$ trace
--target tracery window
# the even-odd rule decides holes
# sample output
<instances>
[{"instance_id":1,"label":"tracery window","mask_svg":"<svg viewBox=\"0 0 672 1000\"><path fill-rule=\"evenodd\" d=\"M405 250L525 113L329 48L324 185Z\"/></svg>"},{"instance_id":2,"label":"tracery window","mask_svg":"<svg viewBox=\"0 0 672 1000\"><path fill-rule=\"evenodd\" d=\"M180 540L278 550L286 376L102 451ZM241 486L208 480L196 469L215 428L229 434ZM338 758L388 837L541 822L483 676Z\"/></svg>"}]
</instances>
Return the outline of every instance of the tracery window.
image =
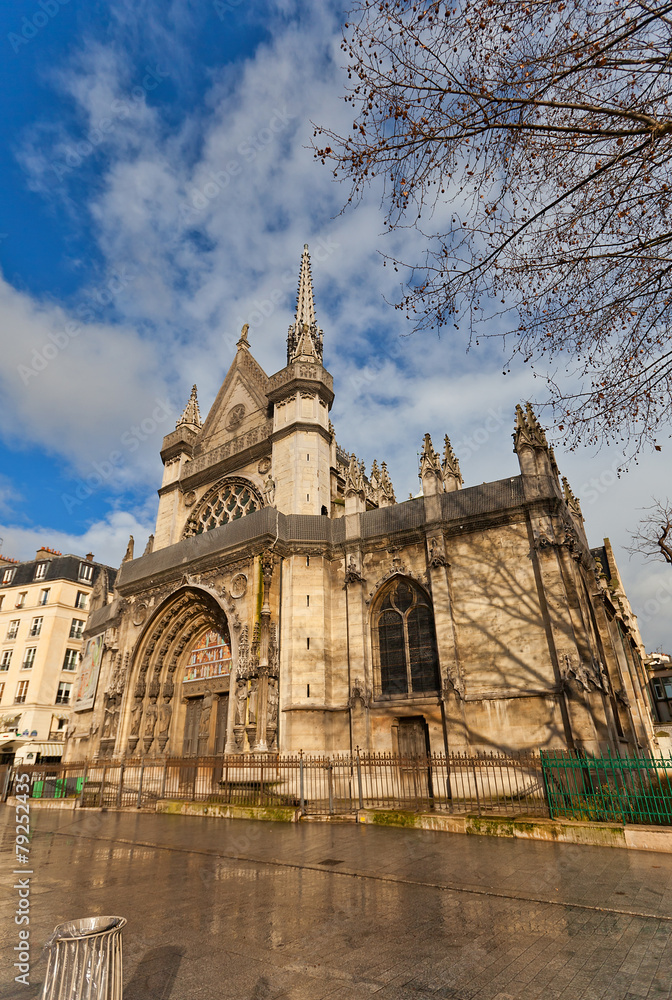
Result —
<instances>
[{"instance_id":1,"label":"tracery window","mask_svg":"<svg viewBox=\"0 0 672 1000\"><path fill-rule=\"evenodd\" d=\"M184 533L185 538L200 534L239 518L263 507L263 501L260 494L249 481L238 478L227 478L210 489L205 495L198 506L189 516Z\"/></svg>"},{"instance_id":2,"label":"tracery window","mask_svg":"<svg viewBox=\"0 0 672 1000\"><path fill-rule=\"evenodd\" d=\"M438 691L439 685L439 676L433 611L430 600L421 588L408 579L397 577L389 584L378 598L373 617L373 637L377 663L376 694L383 696L395 696L400 697Z\"/></svg>"}]
</instances>

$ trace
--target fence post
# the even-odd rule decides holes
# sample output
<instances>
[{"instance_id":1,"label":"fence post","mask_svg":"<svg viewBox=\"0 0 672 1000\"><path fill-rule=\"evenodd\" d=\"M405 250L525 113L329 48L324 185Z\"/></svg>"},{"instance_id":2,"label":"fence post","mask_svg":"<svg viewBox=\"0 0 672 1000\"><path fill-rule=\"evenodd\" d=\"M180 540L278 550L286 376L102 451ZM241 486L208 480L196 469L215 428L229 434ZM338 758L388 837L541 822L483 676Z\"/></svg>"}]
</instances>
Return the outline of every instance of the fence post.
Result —
<instances>
[{"instance_id":1,"label":"fence post","mask_svg":"<svg viewBox=\"0 0 672 1000\"><path fill-rule=\"evenodd\" d=\"M102 807L103 803L104 789L105 785L106 771L107 770L106 766L103 766L101 782L98 799L98 806Z\"/></svg>"},{"instance_id":2,"label":"fence post","mask_svg":"<svg viewBox=\"0 0 672 1000\"><path fill-rule=\"evenodd\" d=\"M330 759L327 766L328 780L329 804L329 814L333 815L334 810L333 805L333 786L332 767L332 763Z\"/></svg>"},{"instance_id":3,"label":"fence post","mask_svg":"<svg viewBox=\"0 0 672 1000\"><path fill-rule=\"evenodd\" d=\"M119 767L119 780L117 798L117 807L120 808L122 804L123 776L124 778L124 765L122 761Z\"/></svg>"},{"instance_id":4,"label":"fence post","mask_svg":"<svg viewBox=\"0 0 672 1000\"><path fill-rule=\"evenodd\" d=\"M138 788L137 801L136 808L139 809L141 808L142 800L142 791L144 768L144 763L142 763L140 767L139 783Z\"/></svg>"},{"instance_id":5,"label":"fence post","mask_svg":"<svg viewBox=\"0 0 672 1000\"><path fill-rule=\"evenodd\" d=\"M358 791L358 799L359 809L362 810L364 809L363 798L362 775L361 770L361 762L360 757L359 748L357 748L357 769Z\"/></svg>"},{"instance_id":6,"label":"fence post","mask_svg":"<svg viewBox=\"0 0 672 1000\"><path fill-rule=\"evenodd\" d=\"M478 787L478 777L477 775L475 762L472 758L472 769L474 777L475 787L475 791L477 803L477 809L479 817L481 816L481 809L479 792Z\"/></svg>"},{"instance_id":7,"label":"fence post","mask_svg":"<svg viewBox=\"0 0 672 1000\"><path fill-rule=\"evenodd\" d=\"M305 815L306 811L305 807L304 786L304 766L302 752L300 750L299 761L300 794L300 809L301 815Z\"/></svg>"},{"instance_id":8,"label":"fence post","mask_svg":"<svg viewBox=\"0 0 672 1000\"><path fill-rule=\"evenodd\" d=\"M165 798L165 793L167 778L167 773L168 765L167 760L164 764L161 786L160 794L160 798L163 799Z\"/></svg>"},{"instance_id":9,"label":"fence post","mask_svg":"<svg viewBox=\"0 0 672 1000\"><path fill-rule=\"evenodd\" d=\"M80 796L80 808L83 804L85 796L87 779L88 775L88 763L85 762L84 767L82 778L82 790Z\"/></svg>"}]
</instances>

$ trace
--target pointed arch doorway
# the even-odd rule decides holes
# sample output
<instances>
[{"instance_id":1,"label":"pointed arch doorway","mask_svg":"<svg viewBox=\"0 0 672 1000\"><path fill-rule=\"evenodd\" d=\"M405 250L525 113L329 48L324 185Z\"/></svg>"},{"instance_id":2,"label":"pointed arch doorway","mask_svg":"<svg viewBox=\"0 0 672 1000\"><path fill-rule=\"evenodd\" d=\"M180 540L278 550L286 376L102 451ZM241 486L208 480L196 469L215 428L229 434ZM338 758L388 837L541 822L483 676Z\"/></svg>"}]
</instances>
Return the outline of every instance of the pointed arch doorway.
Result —
<instances>
[{"instance_id":1,"label":"pointed arch doorway","mask_svg":"<svg viewBox=\"0 0 672 1000\"><path fill-rule=\"evenodd\" d=\"M129 688L124 752L132 756L212 755L225 752L227 739L232 740L232 721L229 710L229 691L237 660L237 635L239 624L234 610L223 607L219 595L210 589L188 584L174 593L160 605L146 626L136 646Z\"/></svg>"}]
</instances>

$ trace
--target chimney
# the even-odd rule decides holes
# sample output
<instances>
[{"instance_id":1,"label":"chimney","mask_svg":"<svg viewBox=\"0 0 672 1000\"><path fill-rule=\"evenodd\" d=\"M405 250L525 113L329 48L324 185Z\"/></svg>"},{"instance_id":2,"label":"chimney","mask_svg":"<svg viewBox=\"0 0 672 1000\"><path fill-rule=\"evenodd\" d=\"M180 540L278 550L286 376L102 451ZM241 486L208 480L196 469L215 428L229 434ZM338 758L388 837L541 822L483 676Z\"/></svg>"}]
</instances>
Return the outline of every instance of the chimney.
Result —
<instances>
[{"instance_id":1,"label":"chimney","mask_svg":"<svg viewBox=\"0 0 672 1000\"><path fill-rule=\"evenodd\" d=\"M38 561L50 560L56 557L61 555L62 553L56 550L53 550L43 545L39 550L37 550L35 559Z\"/></svg>"},{"instance_id":2,"label":"chimney","mask_svg":"<svg viewBox=\"0 0 672 1000\"><path fill-rule=\"evenodd\" d=\"M86 554L86 560L90 562L92 562L94 558L94 554L91 552L90 552Z\"/></svg>"}]
</instances>

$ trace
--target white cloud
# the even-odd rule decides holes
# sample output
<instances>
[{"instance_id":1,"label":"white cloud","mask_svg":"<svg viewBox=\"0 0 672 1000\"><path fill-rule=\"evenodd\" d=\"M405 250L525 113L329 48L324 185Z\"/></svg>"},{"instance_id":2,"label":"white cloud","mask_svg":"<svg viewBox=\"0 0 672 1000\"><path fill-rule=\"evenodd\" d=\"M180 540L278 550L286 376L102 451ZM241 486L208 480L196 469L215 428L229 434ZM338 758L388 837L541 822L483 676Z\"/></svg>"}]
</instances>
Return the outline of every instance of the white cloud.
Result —
<instances>
[{"instance_id":1,"label":"white cloud","mask_svg":"<svg viewBox=\"0 0 672 1000\"><path fill-rule=\"evenodd\" d=\"M116 271L133 275L98 322L85 322L76 338L36 377L24 384L16 371L69 320L67 308L36 301L0 283L3 390L8 403L0 415L1 433L58 452L84 475L116 449L124 452L118 487L133 481L158 486L160 437L174 426L168 419L132 452L119 447L122 436L151 416L157 398L175 400L178 411L195 380L204 411L213 400L232 357L241 324L248 320L253 353L269 373L283 367L287 326L291 318L302 243L310 242L319 321L325 331L325 359L335 377L336 401L333 413L339 444L365 458L388 461L399 499L417 491L417 452L428 429L437 449L448 432L461 459L466 485L517 474L511 439L515 403L537 395L540 386L524 368L502 378L499 346L487 342L465 358L464 341L459 335L399 337L410 329L403 315L385 302L398 299L401 275L381 266L380 249L408 259L420 257L421 238L411 230L383 237L383 216L374 189L356 210L339 215L348 190L332 183L330 170L314 161L309 145L314 121L345 129L351 114L340 98L344 81L336 20L319 4L298 25L279 16L273 23L272 40L259 46L254 56L215 74L206 100L178 125L168 125L161 111L160 84L150 103L139 94L126 115L118 115L100 145L101 171L89 194L68 192L71 211L90 219L107 271L87 294L90 299ZM658 456L646 456L631 476L610 482L616 452L564 454L558 447L557 457L579 496L599 488L596 502L583 504L592 545L610 535L635 607L657 583L660 571L623 557L627 534L652 492L672 495L672 476ZM57 75L58 88L76 104L78 128L50 122L27 135L22 159L35 187L53 196L54 165L132 93L133 79L121 46L95 47ZM159 29L167 65L178 75L186 71L182 43L170 27L187 15L177 3ZM643 628L646 640L672 647L665 609ZM123 26L131 7L118 3L115 8ZM91 529L71 547L88 548ZM42 532L38 541L63 547Z\"/></svg>"},{"instance_id":2,"label":"white cloud","mask_svg":"<svg viewBox=\"0 0 672 1000\"><path fill-rule=\"evenodd\" d=\"M44 544L63 553L83 556L92 551L96 562L118 567L125 553L130 534L134 536L136 547L135 556L142 554L149 535L153 531L154 519L142 513L114 511L106 518L91 524L83 534L72 534L54 530L48 526L29 528L0 525L3 541L2 552L23 560L33 559L36 551Z\"/></svg>"}]
</instances>

